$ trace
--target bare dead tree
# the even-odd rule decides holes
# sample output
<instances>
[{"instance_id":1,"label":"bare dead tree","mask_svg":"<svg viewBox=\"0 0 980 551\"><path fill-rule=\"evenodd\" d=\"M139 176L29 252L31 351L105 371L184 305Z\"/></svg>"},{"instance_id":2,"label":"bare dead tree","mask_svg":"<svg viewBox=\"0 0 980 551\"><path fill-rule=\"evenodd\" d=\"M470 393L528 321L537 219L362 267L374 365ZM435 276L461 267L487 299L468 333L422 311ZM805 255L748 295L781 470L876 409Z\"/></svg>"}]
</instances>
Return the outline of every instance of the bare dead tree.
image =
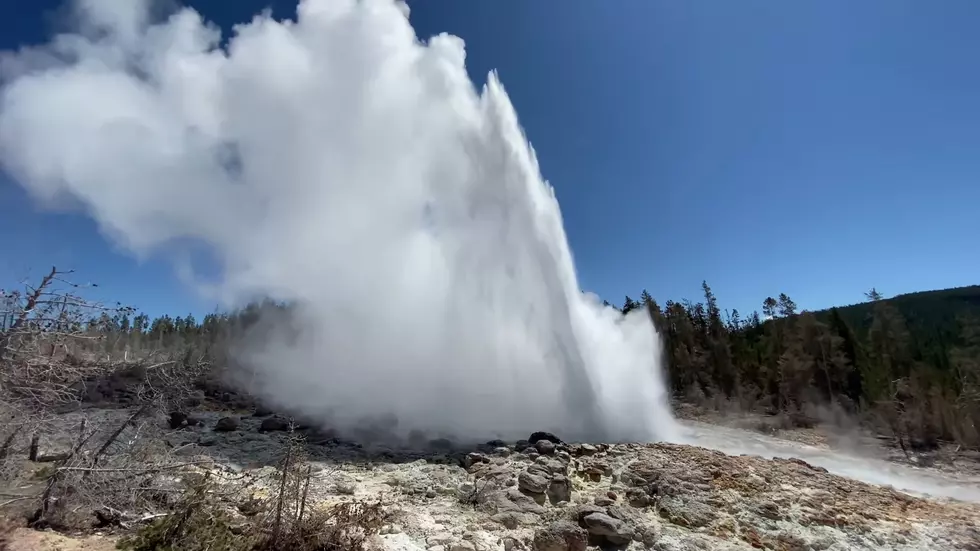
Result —
<instances>
[{"instance_id":1,"label":"bare dead tree","mask_svg":"<svg viewBox=\"0 0 980 551\"><path fill-rule=\"evenodd\" d=\"M174 481L166 473L185 468L189 463L174 456L155 432L160 429L142 420L152 408L165 408L191 390L189 362L197 362L196 368L207 369L202 356L178 357L175 353L130 355L128 350L121 353L105 337L112 333L113 317L126 315L133 310L119 305L111 307L85 299L80 293L87 287L69 281L71 272L51 268L36 285L25 284L23 290L0 291L0 449L0 459L5 459L0 481L11 482L24 477L23 466L11 456L18 454L17 438L29 438L29 460L54 462L44 469L43 488L37 496L21 496L39 501L33 520L36 525L56 524L77 513L89 518L94 510L103 523L120 523L126 519L152 513L166 504L160 493L174 492ZM118 421L82 418L76 440L66 451L56 454L39 453L45 435L54 432L60 413L79 410L88 385L99 384L125 373L134 398L132 414Z\"/></svg>"}]
</instances>

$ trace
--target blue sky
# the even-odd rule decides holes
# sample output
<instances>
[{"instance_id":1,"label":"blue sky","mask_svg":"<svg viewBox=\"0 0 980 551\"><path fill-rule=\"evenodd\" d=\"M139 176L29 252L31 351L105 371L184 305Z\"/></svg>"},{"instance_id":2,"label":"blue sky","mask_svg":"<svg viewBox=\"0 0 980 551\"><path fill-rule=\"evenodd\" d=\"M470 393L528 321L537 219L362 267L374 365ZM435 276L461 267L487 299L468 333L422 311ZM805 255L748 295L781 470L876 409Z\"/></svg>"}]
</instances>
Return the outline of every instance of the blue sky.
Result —
<instances>
[{"instance_id":1,"label":"blue sky","mask_svg":"<svg viewBox=\"0 0 980 551\"><path fill-rule=\"evenodd\" d=\"M413 23L422 38L445 30L466 40L470 73L480 83L491 69L497 68L540 159L544 175L556 187L583 286L616 303L646 287L657 299L699 298L702 278L711 284L723 307L752 311L766 296L786 292L802 307L812 309L861 301L863 292L874 285L886 295L980 283L976 238L980 233L980 33L980 2L965 0L934 2L895 0L724 1L596 0L461 2L450 0L411 1ZM212 308L180 286L166 262L152 259L140 263L114 250L82 214L40 212L16 185L0 175L0 229L6 236L0 257L0 283L54 265L75 268L81 279L99 282L104 297L136 305L152 313L202 312ZM41 41L52 28L59 2L0 0L0 49ZM194 0L186 2L225 27L271 4L276 15L291 15L296 2L259 0Z\"/></svg>"}]
</instances>

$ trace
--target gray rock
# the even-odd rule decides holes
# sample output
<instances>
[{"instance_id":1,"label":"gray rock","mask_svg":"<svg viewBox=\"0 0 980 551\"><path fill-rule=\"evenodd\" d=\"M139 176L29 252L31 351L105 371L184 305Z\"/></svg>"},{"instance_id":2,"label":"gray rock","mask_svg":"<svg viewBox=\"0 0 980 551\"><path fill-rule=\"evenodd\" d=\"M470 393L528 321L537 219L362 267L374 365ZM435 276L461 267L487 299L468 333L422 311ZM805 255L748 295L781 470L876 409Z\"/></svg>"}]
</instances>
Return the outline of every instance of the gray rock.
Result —
<instances>
[{"instance_id":1,"label":"gray rock","mask_svg":"<svg viewBox=\"0 0 980 551\"><path fill-rule=\"evenodd\" d=\"M539 453L543 455L553 455L556 450L556 444L548 440L539 440L533 445Z\"/></svg>"},{"instance_id":2,"label":"gray rock","mask_svg":"<svg viewBox=\"0 0 980 551\"><path fill-rule=\"evenodd\" d=\"M541 457L532 464L527 467L526 471L534 474L544 476L550 478L554 473L546 461L548 458Z\"/></svg>"},{"instance_id":3,"label":"gray rock","mask_svg":"<svg viewBox=\"0 0 980 551\"><path fill-rule=\"evenodd\" d=\"M541 456L536 459L535 460L534 464L529 467L529 471L532 468L544 468L547 472L547 473L552 475L556 474L567 475L567 464L554 457L545 456Z\"/></svg>"},{"instance_id":4,"label":"gray rock","mask_svg":"<svg viewBox=\"0 0 980 551\"><path fill-rule=\"evenodd\" d=\"M524 494L516 488L510 488L506 490L493 492L488 498L489 506L498 513L509 512L526 513L539 515L547 512L547 508L539 504L532 498Z\"/></svg>"},{"instance_id":5,"label":"gray rock","mask_svg":"<svg viewBox=\"0 0 980 551\"><path fill-rule=\"evenodd\" d=\"M430 548L433 546L443 546L448 544L452 541L453 537L451 533L445 532L430 536L426 539L426 543Z\"/></svg>"},{"instance_id":6,"label":"gray rock","mask_svg":"<svg viewBox=\"0 0 980 551\"><path fill-rule=\"evenodd\" d=\"M552 478L548 487L547 494L550 501L555 504L562 502L567 502L571 501L572 491L572 486L570 481L566 476L560 475L556 475Z\"/></svg>"},{"instance_id":7,"label":"gray rock","mask_svg":"<svg viewBox=\"0 0 980 551\"><path fill-rule=\"evenodd\" d=\"M596 447L590 444L582 444L578 449L579 454L582 455L588 456L596 454L598 451Z\"/></svg>"},{"instance_id":8,"label":"gray rock","mask_svg":"<svg viewBox=\"0 0 980 551\"><path fill-rule=\"evenodd\" d=\"M647 548L651 548L659 541L661 533L659 524L649 523L637 525L634 536L634 540L642 543Z\"/></svg>"},{"instance_id":9,"label":"gray rock","mask_svg":"<svg viewBox=\"0 0 980 551\"><path fill-rule=\"evenodd\" d=\"M491 520L503 525L506 529L516 529L520 525L520 521L518 517L521 513L507 512L505 513L498 513L491 516Z\"/></svg>"},{"instance_id":10,"label":"gray rock","mask_svg":"<svg viewBox=\"0 0 980 551\"><path fill-rule=\"evenodd\" d=\"M203 425L203 421L189 414L178 411L174 411L169 414L168 423L169 427L173 429L178 429L186 427L191 427Z\"/></svg>"},{"instance_id":11,"label":"gray rock","mask_svg":"<svg viewBox=\"0 0 980 551\"><path fill-rule=\"evenodd\" d=\"M454 543L450 546L449 551L476 551L475 545L470 541L463 540L459 542Z\"/></svg>"},{"instance_id":12,"label":"gray rock","mask_svg":"<svg viewBox=\"0 0 980 551\"><path fill-rule=\"evenodd\" d=\"M548 490L550 483L550 477L544 474L533 472L529 470L525 470L518 475L518 487L524 491L535 494L545 494Z\"/></svg>"},{"instance_id":13,"label":"gray rock","mask_svg":"<svg viewBox=\"0 0 980 551\"><path fill-rule=\"evenodd\" d=\"M532 433L528 439L528 442L535 443L541 440L545 440L553 443L557 445L565 443L555 435L548 432L538 431L533 433Z\"/></svg>"},{"instance_id":14,"label":"gray rock","mask_svg":"<svg viewBox=\"0 0 980 551\"><path fill-rule=\"evenodd\" d=\"M464 460L464 467L468 469L477 464L490 462L489 458L484 455L476 452L472 452L467 454Z\"/></svg>"},{"instance_id":15,"label":"gray rock","mask_svg":"<svg viewBox=\"0 0 980 551\"><path fill-rule=\"evenodd\" d=\"M648 494L640 488L630 488L626 490L626 500L632 507L641 508L650 505L651 500Z\"/></svg>"},{"instance_id":16,"label":"gray rock","mask_svg":"<svg viewBox=\"0 0 980 551\"><path fill-rule=\"evenodd\" d=\"M240 425L240 419L235 416L227 416L219 419L215 425L214 431L219 432L229 432L236 431Z\"/></svg>"},{"instance_id":17,"label":"gray rock","mask_svg":"<svg viewBox=\"0 0 980 551\"><path fill-rule=\"evenodd\" d=\"M707 526L715 519L716 515L715 511L708 505L696 500L684 500L674 497L659 500L658 507L661 516L672 523L684 527L691 528L695 528Z\"/></svg>"},{"instance_id":18,"label":"gray rock","mask_svg":"<svg viewBox=\"0 0 980 551\"><path fill-rule=\"evenodd\" d=\"M606 512L604 508L590 504L581 504L573 507L569 509L569 518L577 523L582 523L585 517L594 513L604 513Z\"/></svg>"},{"instance_id":19,"label":"gray rock","mask_svg":"<svg viewBox=\"0 0 980 551\"><path fill-rule=\"evenodd\" d=\"M584 517L583 522L589 533L595 535L602 536L614 544L621 545L625 545L633 539L634 531L627 523L602 513L594 513Z\"/></svg>"},{"instance_id":20,"label":"gray rock","mask_svg":"<svg viewBox=\"0 0 980 551\"><path fill-rule=\"evenodd\" d=\"M516 529L523 525L526 526L536 525L540 523L540 517L529 513L509 512L498 513L490 517L492 521L499 523L508 529Z\"/></svg>"},{"instance_id":21,"label":"gray rock","mask_svg":"<svg viewBox=\"0 0 980 551\"><path fill-rule=\"evenodd\" d=\"M760 503L755 507L755 511L758 515L771 520L780 520L783 516L779 508L774 502L768 500Z\"/></svg>"},{"instance_id":22,"label":"gray rock","mask_svg":"<svg viewBox=\"0 0 980 551\"><path fill-rule=\"evenodd\" d=\"M281 417L270 417L263 420L259 427L259 431L264 432L283 432L289 430L289 421Z\"/></svg>"},{"instance_id":23,"label":"gray rock","mask_svg":"<svg viewBox=\"0 0 980 551\"><path fill-rule=\"evenodd\" d=\"M567 521L559 521L536 531L533 540L533 547L535 551L585 551L588 543L588 535L586 531L577 525Z\"/></svg>"}]
</instances>

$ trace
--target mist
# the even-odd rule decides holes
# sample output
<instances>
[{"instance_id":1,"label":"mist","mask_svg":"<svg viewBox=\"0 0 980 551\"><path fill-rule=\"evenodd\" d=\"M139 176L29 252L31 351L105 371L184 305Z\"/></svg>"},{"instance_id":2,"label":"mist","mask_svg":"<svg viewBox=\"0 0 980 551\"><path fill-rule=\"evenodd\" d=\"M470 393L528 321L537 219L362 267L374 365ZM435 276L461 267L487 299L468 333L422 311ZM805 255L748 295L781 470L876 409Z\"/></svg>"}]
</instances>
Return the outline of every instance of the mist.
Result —
<instances>
[{"instance_id":1,"label":"mist","mask_svg":"<svg viewBox=\"0 0 980 551\"><path fill-rule=\"evenodd\" d=\"M204 247L219 268L217 277L203 278L190 262L175 263L175 270L193 288L232 309L263 297L292 304L289 319L268 321L261 336L242 340L234 350L265 399L341 427L384 418L398 434L416 430L474 438L525 437L531 430L551 430L569 439L650 440L673 438L675 431L662 379L660 342L645 311L624 316L580 290L554 190L545 182L504 87L494 73L479 90L466 74L464 41L450 34L418 38L409 22L407 5L389 0L302 0L293 20L275 21L266 13L240 24L229 37L192 9L179 9L160 20L145 0L79 0L77 28L44 44L2 54L0 101L0 163L41 205L68 198L82 205L108 239L136 257L188 258L192 247Z\"/></svg>"}]
</instances>

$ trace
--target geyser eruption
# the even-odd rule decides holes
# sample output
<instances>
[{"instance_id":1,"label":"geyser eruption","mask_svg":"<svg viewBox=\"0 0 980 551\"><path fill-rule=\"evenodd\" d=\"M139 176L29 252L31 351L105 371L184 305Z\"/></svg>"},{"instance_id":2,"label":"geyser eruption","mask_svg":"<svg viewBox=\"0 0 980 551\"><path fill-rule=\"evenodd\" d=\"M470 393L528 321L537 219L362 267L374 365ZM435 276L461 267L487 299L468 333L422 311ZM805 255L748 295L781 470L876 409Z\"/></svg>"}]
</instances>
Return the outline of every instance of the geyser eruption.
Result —
<instances>
[{"instance_id":1,"label":"geyser eruption","mask_svg":"<svg viewBox=\"0 0 980 551\"><path fill-rule=\"evenodd\" d=\"M204 244L220 267L218 281L197 285L233 307L262 296L294 304L287 328L278 323L259 340L244 340L238 352L258 378L257 388L273 401L347 426L369 417L397 418L397 431L417 429L483 438L524 436L532 429L554 430L570 438L637 439L671 438L674 428L659 370L659 340L643 312L625 318L580 291L554 192L544 181L504 89L493 73L479 92L465 71L463 41L445 34L420 42L409 22L407 5L389 0L303 0L293 21L277 21L262 13L225 39L195 11L181 8L164 20L153 20L147 3L134 0L81 0L79 29L40 46L5 54L0 114L0 156L7 171L41 201L66 195L81 202L109 238L139 256Z\"/></svg>"}]
</instances>

